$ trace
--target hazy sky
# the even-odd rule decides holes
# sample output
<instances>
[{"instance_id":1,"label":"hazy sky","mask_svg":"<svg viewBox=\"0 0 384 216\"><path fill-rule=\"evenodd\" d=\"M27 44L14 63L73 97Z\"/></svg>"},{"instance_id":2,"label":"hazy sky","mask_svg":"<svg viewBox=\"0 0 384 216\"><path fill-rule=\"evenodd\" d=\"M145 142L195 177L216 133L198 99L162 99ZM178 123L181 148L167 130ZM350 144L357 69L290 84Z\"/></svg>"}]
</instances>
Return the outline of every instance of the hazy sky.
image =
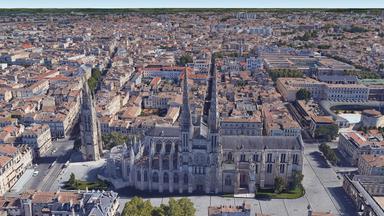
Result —
<instances>
[{"instance_id":1,"label":"hazy sky","mask_svg":"<svg viewBox=\"0 0 384 216\"><path fill-rule=\"evenodd\" d=\"M262 8L341 8L384 8L384 0L0 0L0 8L142 8L165 7L173 7L178 8L182 7L205 8L239 7Z\"/></svg>"}]
</instances>

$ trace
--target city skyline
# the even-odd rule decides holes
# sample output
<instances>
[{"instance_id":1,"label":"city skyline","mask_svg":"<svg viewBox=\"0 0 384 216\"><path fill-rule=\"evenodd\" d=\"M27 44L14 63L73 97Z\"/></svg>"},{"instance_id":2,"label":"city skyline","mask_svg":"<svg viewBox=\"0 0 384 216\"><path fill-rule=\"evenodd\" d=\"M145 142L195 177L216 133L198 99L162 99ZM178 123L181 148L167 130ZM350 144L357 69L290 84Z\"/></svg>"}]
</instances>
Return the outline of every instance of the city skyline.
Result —
<instances>
[{"instance_id":1,"label":"city skyline","mask_svg":"<svg viewBox=\"0 0 384 216\"><path fill-rule=\"evenodd\" d=\"M250 1L246 0L234 1L224 0L220 1L214 0L210 1L198 0L186 2L182 2L175 0L165 0L157 1L153 0L141 1L134 1L112 0L108 1L98 0L86 0L78 1L74 0L60 1L38 0L33 0L33 5L30 1L24 0L14 0L16 1L3 2L1 8L384 8L384 2L377 0L366 1L350 0L330 1L332 0L316 1L292 0L288 1L272 0L264 0Z\"/></svg>"}]
</instances>

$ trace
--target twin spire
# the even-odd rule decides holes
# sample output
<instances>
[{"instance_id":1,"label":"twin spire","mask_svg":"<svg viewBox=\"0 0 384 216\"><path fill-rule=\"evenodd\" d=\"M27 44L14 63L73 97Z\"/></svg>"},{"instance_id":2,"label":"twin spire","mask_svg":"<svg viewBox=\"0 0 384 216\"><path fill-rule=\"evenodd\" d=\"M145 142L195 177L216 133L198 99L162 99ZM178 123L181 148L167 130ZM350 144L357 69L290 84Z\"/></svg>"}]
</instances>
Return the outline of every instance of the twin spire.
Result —
<instances>
[{"instance_id":1,"label":"twin spire","mask_svg":"<svg viewBox=\"0 0 384 216\"><path fill-rule=\"evenodd\" d=\"M181 117L181 123L180 121L181 126L181 130L185 132L189 132L191 127L192 127L192 123L190 110L189 101L189 96L188 77L187 69L186 67L184 71L183 90L183 101Z\"/></svg>"}]
</instances>

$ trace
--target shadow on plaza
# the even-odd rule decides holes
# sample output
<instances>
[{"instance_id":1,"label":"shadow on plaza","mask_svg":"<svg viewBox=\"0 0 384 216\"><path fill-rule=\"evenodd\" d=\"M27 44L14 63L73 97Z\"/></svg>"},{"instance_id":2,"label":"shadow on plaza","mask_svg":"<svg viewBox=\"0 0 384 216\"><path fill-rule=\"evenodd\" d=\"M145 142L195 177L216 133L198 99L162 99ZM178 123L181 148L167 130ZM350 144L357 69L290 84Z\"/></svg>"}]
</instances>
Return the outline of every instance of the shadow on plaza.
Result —
<instances>
[{"instance_id":1,"label":"shadow on plaza","mask_svg":"<svg viewBox=\"0 0 384 216\"><path fill-rule=\"evenodd\" d=\"M330 168L330 166L324 157L320 152L316 151L317 152L312 152L309 154L312 158L314 162L315 161L318 167L323 168Z\"/></svg>"},{"instance_id":2,"label":"shadow on plaza","mask_svg":"<svg viewBox=\"0 0 384 216\"><path fill-rule=\"evenodd\" d=\"M356 210L354 205L352 201L346 193L342 187L330 187L328 189L332 196L339 205L340 205L342 213L344 213L344 215L353 216L357 216Z\"/></svg>"}]
</instances>

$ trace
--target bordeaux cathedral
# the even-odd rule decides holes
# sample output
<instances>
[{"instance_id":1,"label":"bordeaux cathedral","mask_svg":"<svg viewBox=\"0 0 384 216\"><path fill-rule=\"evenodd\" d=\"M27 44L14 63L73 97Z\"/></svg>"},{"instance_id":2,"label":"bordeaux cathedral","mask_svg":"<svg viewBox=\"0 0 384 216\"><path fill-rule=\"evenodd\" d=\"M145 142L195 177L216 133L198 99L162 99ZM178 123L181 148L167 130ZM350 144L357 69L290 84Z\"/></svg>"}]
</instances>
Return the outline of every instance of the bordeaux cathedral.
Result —
<instances>
[{"instance_id":1,"label":"bordeaux cathedral","mask_svg":"<svg viewBox=\"0 0 384 216\"><path fill-rule=\"evenodd\" d=\"M148 130L142 139L134 139L128 145L118 146L111 150L105 170L107 178L118 179L128 186L144 191L163 193L254 193L259 188L273 187L275 178L280 175L288 182L292 181L293 172L302 172L303 146L301 136L294 137L231 135L220 135L220 120L218 108L216 70L214 59L213 58L208 80L208 88L205 99L203 111L198 121L192 121L190 98L187 73L185 72L182 83L183 95L183 101L179 126L157 126Z\"/></svg>"}]
</instances>

